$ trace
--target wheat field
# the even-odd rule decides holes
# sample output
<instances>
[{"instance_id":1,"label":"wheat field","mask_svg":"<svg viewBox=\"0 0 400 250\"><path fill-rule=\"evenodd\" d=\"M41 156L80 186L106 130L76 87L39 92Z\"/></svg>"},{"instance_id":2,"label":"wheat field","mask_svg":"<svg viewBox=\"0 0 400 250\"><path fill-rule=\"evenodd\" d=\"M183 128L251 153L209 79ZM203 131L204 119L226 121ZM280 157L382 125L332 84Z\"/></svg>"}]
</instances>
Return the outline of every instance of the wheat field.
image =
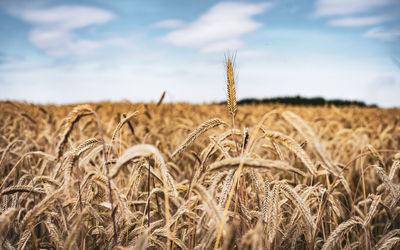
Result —
<instances>
[{"instance_id":1,"label":"wheat field","mask_svg":"<svg viewBox=\"0 0 400 250\"><path fill-rule=\"evenodd\" d=\"M400 153L400 109L345 107L301 107L278 105L237 105L232 64L227 60L227 105L212 104L162 103L164 94L158 103L107 102L56 106L6 101L0 102L0 202L0 249L394 249L400 246L400 187L399 183Z\"/></svg>"}]
</instances>

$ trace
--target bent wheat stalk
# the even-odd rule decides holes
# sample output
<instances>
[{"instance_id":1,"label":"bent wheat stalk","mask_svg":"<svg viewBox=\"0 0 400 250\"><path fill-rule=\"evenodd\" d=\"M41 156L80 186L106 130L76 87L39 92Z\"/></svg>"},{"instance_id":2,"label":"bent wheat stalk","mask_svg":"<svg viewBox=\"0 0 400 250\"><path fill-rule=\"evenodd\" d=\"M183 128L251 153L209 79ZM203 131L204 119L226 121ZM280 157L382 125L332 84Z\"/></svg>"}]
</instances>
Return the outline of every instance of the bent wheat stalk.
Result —
<instances>
[{"instance_id":1,"label":"bent wheat stalk","mask_svg":"<svg viewBox=\"0 0 400 250\"><path fill-rule=\"evenodd\" d=\"M226 124L225 122L218 118L214 118L205 122L200 125L193 131L189 134L189 135L179 147L172 153L171 158L174 158L181 153L189 146L202 134L208 130L222 124Z\"/></svg>"},{"instance_id":2,"label":"bent wheat stalk","mask_svg":"<svg viewBox=\"0 0 400 250\"><path fill-rule=\"evenodd\" d=\"M66 119L64 132L62 138L63 138L60 143L58 148L57 159L60 159L63 154L64 149L67 142L68 138L72 131L74 126L82 117L87 116L93 114L93 111L91 107L87 105L81 105L76 107L71 111L71 112Z\"/></svg>"}]
</instances>

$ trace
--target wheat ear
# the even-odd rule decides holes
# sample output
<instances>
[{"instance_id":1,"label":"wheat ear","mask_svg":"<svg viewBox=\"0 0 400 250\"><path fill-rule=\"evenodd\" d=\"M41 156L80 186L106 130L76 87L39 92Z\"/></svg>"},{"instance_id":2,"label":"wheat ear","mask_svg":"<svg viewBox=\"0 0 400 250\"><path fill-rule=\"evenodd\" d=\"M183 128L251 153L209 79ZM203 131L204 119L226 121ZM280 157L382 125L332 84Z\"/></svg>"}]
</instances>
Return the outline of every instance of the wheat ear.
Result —
<instances>
[{"instance_id":1,"label":"wheat ear","mask_svg":"<svg viewBox=\"0 0 400 250\"><path fill-rule=\"evenodd\" d=\"M111 143L112 145L115 140L118 134L118 133L124 124L128 122L128 121L139 113L140 112L136 111L128 115L123 119L120 121L113 133L112 136L112 137Z\"/></svg>"},{"instance_id":2,"label":"wheat ear","mask_svg":"<svg viewBox=\"0 0 400 250\"><path fill-rule=\"evenodd\" d=\"M385 249L384 246L387 245L387 242L394 238L398 238L400 235L400 229L394 229L383 236L377 243L374 247L373 249Z\"/></svg>"},{"instance_id":3,"label":"wheat ear","mask_svg":"<svg viewBox=\"0 0 400 250\"><path fill-rule=\"evenodd\" d=\"M308 240L311 240L311 233L315 228L315 223L313 218L312 217L310 210L305 204L305 203L302 198L298 195L296 191L286 184L282 184L281 186L281 190L283 190L286 195L292 202L301 212L304 218L308 225L308 229L310 229L306 231L309 233L308 238Z\"/></svg>"},{"instance_id":4,"label":"wheat ear","mask_svg":"<svg viewBox=\"0 0 400 250\"><path fill-rule=\"evenodd\" d=\"M390 192L393 198L395 198L397 193L395 188L391 180L384 170L384 169L378 166L374 165L374 166L379 177L384 183L384 184L386 187Z\"/></svg>"},{"instance_id":5,"label":"wheat ear","mask_svg":"<svg viewBox=\"0 0 400 250\"><path fill-rule=\"evenodd\" d=\"M380 167L384 168L385 167L385 163L382 157L374 147L370 144L368 144L367 147L368 151L370 151L374 157L375 158L378 160Z\"/></svg>"},{"instance_id":6,"label":"wheat ear","mask_svg":"<svg viewBox=\"0 0 400 250\"><path fill-rule=\"evenodd\" d=\"M218 118L214 118L205 122L200 125L193 131L192 131L182 144L175 150L171 156L171 158L173 158L180 154L182 152L189 146L202 134L208 130L212 128L222 124L226 124L225 122Z\"/></svg>"},{"instance_id":7,"label":"wheat ear","mask_svg":"<svg viewBox=\"0 0 400 250\"><path fill-rule=\"evenodd\" d=\"M234 71L234 66L232 62L233 59L234 61L234 57L232 58L227 58L226 60L227 80L227 92L228 98L227 100L228 110L232 117L235 117L237 109L236 94L235 80Z\"/></svg>"},{"instance_id":8,"label":"wheat ear","mask_svg":"<svg viewBox=\"0 0 400 250\"><path fill-rule=\"evenodd\" d=\"M265 185L264 198L262 210L263 214L263 219L267 224L268 216L268 207L270 202L271 194L269 184L269 179L267 178L265 178Z\"/></svg>"},{"instance_id":9,"label":"wheat ear","mask_svg":"<svg viewBox=\"0 0 400 250\"><path fill-rule=\"evenodd\" d=\"M400 237L395 237L391 238L384 242L381 247L377 248L377 250L388 250L393 249L393 247L397 245L400 241Z\"/></svg>"},{"instance_id":10,"label":"wheat ear","mask_svg":"<svg viewBox=\"0 0 400 250\"><path fill-rule=\"evenodd\" d=\"M381 202L381 196L379 195L377 196L375 196L373 200L368 213L364 219L363 226L365 227L371 222L372 218L376 215L379 210L378 210L380 202Z\"/></svg>"},{"instance_id":11,"label":"wheat ear","mask_svg":"<svg viewBox=\"0 0 400 250\"><path fill-rule=\"evenodd\" d=\"M284 161L279 161L263 159L262 158L258 159L250 158L249 157L242 159L241 157L232 158L226 159L212 163L208 168L208 171L212 172L215 171L219 171L233 168L237 168L243 160L243 166L245 167L257 169L263 168L268 169L273 169L292 172L300 175L305 176L303 172L297 169L292 167Z\"/></svg>"},{"instance_id":12,"label":"wheat ear","mask_svg":"<svg viewBox=\"0 0 400 250\"><path fill-rule=\"evenodd\" d=\"M317 138L317 137L309 125L301 118L295 114L289 111L286 111L282 113L283 118L295 127L306 140L307 142L311 142L313 145L317 153L326 166L337 174L339 173L337 168L332 164L325 150L325 149L320 143Z\"/></svg>"},{"instance_id":13,"label":"wheat ear","mask_svg":"<svg viewBox=\"0 0 400 250\"><path fill-rule=\"evenodd\" d=\"M36 188L32 186L24 185L17 185L15 186L9 187L4 189L1 193L1 195L8 195L10 194L24 192L38 194L45 194L46 192L41 188Z\"/></svg>"},{"instance_id":14,"label":"wheat ear","mask_svg":"<svg viewBox=\"0 0 400 250\"><path fill-rule=\"evenodd\" d=\"M157 107L160 106L164 99L166 94L166 90L165 92L164 90L159 100L156 105Z\"/></svg>"},{"instance_id":15,"label":"wheat ear","mask_svg":"<svg viewBox=\"0 0 400 250\"><path fill-rule=\"evenodd\" d=\"M232 130L235 129L235 118L237 110L236 91L234 69L234 64L235 56L234 54L231 58L229 57L226 58L227 81L227 93L228 97L227 102L228 110L231 116L232 120ZM236 146L236 150L238 156L239 154L239 150L237 141L235 136L233 133L233 138Z\"/></svg>"},{"instance_id":16,"label":"wheat ear","mask_svg":"<svg viewBox=\"0 0 400 250\"><path fill-rule=\"evenodd\" d=\"M57 159L60 159L63 154L64 149L69 136L74 126L82 117L93 114L93 111L90 106L86 105L81 105L76 107L71 111L71 112L66 119L66 121L64 131L62 138L63 138L60 143L58 148Z\"/></svg>"},{"instance_id":17,"label":"wheat ear","mask_svg":"<svg viewBox=\"0 0 400 250\"><path fill-rule=\"evenodd\" d=\"M263 128L262 129L266 137L271 138L275 141L283 145L296 154L301 160L308 169L311 174L315 176L317 172L316 168L307 154L295 140L290 137L283 134L279 132L273 131L268 131Z\"/></svg>"},{"instance_id":18,"label":"wheat ear","mask_svg":"<svg viewBox=\"0 0 400 250\"><path fill-rule=\"evenodd\" d=\"M0 235L5 235L3 234L7 231L5 229L7 228L9 224L12 220L13 216L19 211L19 209L13 208L9 208L3 212L2 213L0 216Z\"/></svg>"},{"instance_id":19,"label":"wheat ear","mask_svg":"<svg viewBox=\"0 0 400 250\"><path fill-rule=\"evenodd\" d=\"M361 225L362 225L362 221L361 223L359 219L350 219L342 223L338 226L336 228L331 234L328 238L324 245L323 244L322 250L325 250L332 249L337 241L343 238L341 237L351 230L354 226Z\"/></svg>"},{"instance_id":20,"label":"wheat ear","mask_svg":"<svg viewBox=\"0 0 400 250\"><path fill-rule=\"evenodd\" d=\"M268 236L266 240L268 240L268 244L272 243L275 237L276 232L278 228L279 220L278 222L279 213L278 215L279 205L278 207L279 201L279 195L281 191L281 185L282 184L278 183L274 185L272 192L272 196L270 202L269 202L267 211L268 217L267 229L268 231Z\"/></svg>"}]
</instances>

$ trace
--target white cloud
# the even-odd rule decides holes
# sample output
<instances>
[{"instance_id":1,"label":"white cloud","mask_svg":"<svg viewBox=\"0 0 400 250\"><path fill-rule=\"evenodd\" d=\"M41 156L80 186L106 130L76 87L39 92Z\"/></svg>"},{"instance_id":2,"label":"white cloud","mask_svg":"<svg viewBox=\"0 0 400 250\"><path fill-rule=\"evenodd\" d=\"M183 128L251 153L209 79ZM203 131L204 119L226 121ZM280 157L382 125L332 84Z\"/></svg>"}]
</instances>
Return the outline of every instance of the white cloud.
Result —
<instances>
[{"instance_id":1,"label":"white cloud","mask_svg":"<svg viewBox=\"0 0 400 250\"><path fill-rule=\"evenodd\" d=\"M384 6L394 1L392 0L317 0L316 4L316 8L315 15L318 16L324 16L341 15L361 13L372 9L378 7Z\"/></svg>"},{"instance_id":2,"label":"white cloud","mask_svg":"<svg viewBox=\"0 0 400 250\"><path fill-rule=\"evenodd\" d=\"M25 10L20 13L20 17L24 20L40 26L45 26L57 28L65 30L69 30L77 28L81 28L90 25L95 24L99 24L107 22L114 18L114 14L108 11L94 7L82 6L60 6L56 7L38 10Z\"/></svg>"},{"instance_id":3,"label":"white cloud","mask_svg":"<svg viewBox=\"0 0 400 250\"><path fill-rule=\"evenodd\" d=\"M181 20L177 19L167 19L153 24L152 26L160 28L179 28L183 26L184 24L185 23Z\"/></svg>"},{"instance_id":4,"label":"white cloud","mask_svg":"<svg viewBox=\"0 0 400 250\"><path fill-rule=\"evenodd\" d=\"M365 17L348 17L332 19L327 23L332 26L347 27L358 27L375 25L383 23L390 20L392 18L388 16L369 16Z\"/></svg>"},{"instance_id":5,"label":"white cloud","mask_svg":"<svg viewBox=\"0 0 400 250\"><path fill-rule=\"evenodd\" d=\"M229 49L236 49L242 46L242 43L240 39L242 36L259 28L262 24L254 20L253 21L253 16L261 13L272 5L266 3L260 4L239 3L227 2L223 2L215 5L207 12L191 23L173 31L164 36L162 40L177 46L182 46L186 47L199 48L203 51L207 52L216 51L223 51Z\"/></svg>"},{"instance_id":6,"label":"white cloud","mask_svg":"<svg viewBox=\"0 0 400 250\"><path fill-rule=\"evenodd\" d=\"M115 18L114 14L108 11L94 7L80 6L60 6L51 8L18 11L14 14L22 19L32 24L33 28L29 34L29 41L35 46L52 55L66 55L70 54L81 55L87 54L107 44L110 44L110 41L98 41L83 39L76 36L73 31L79 28L83 28L92 25L105 23Z\"/></svg>"},{"instance_id":7,"label":"white cloud","mask_svg":"<svg viewBox=\"0 0 400 250\"><path fill-rule=\"evenodd\" d=\"M377 28L373 28L364 33L363 36L367 38L373 38L386 41L392 41L396 40L400 38L400 27L396 29L387 29L380 27L375 27Z\"/></svg>"}]
</instances>

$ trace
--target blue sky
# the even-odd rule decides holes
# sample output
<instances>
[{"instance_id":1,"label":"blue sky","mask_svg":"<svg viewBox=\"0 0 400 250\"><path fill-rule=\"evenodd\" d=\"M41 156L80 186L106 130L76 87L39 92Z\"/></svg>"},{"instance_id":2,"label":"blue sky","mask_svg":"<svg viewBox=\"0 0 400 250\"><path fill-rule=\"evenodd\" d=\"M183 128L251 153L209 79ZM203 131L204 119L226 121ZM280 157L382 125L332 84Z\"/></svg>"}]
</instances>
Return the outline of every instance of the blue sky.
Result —
<instances>
[{"instance_id":1,"label":"blue sky","mask_svg":"<svg viewBox=\"0 0 400 250\"><path fill-rule=\"evenodd\" d=\"M156 101L163 91L167 91L166 101L189 101L198 103L225 100L224 54L236 51L238 98L253 97L257 98L300 95L311 97L322 96L329 99L336 98L354 99L377 104L384 107L400 106L400 0L322 0L228 1L207 1L159 0L137 1L128 0L110 1L59 1L1 0L0 6L0 98L41 103L68 103L105 100Z\"/></svg>"}]
</instances>

